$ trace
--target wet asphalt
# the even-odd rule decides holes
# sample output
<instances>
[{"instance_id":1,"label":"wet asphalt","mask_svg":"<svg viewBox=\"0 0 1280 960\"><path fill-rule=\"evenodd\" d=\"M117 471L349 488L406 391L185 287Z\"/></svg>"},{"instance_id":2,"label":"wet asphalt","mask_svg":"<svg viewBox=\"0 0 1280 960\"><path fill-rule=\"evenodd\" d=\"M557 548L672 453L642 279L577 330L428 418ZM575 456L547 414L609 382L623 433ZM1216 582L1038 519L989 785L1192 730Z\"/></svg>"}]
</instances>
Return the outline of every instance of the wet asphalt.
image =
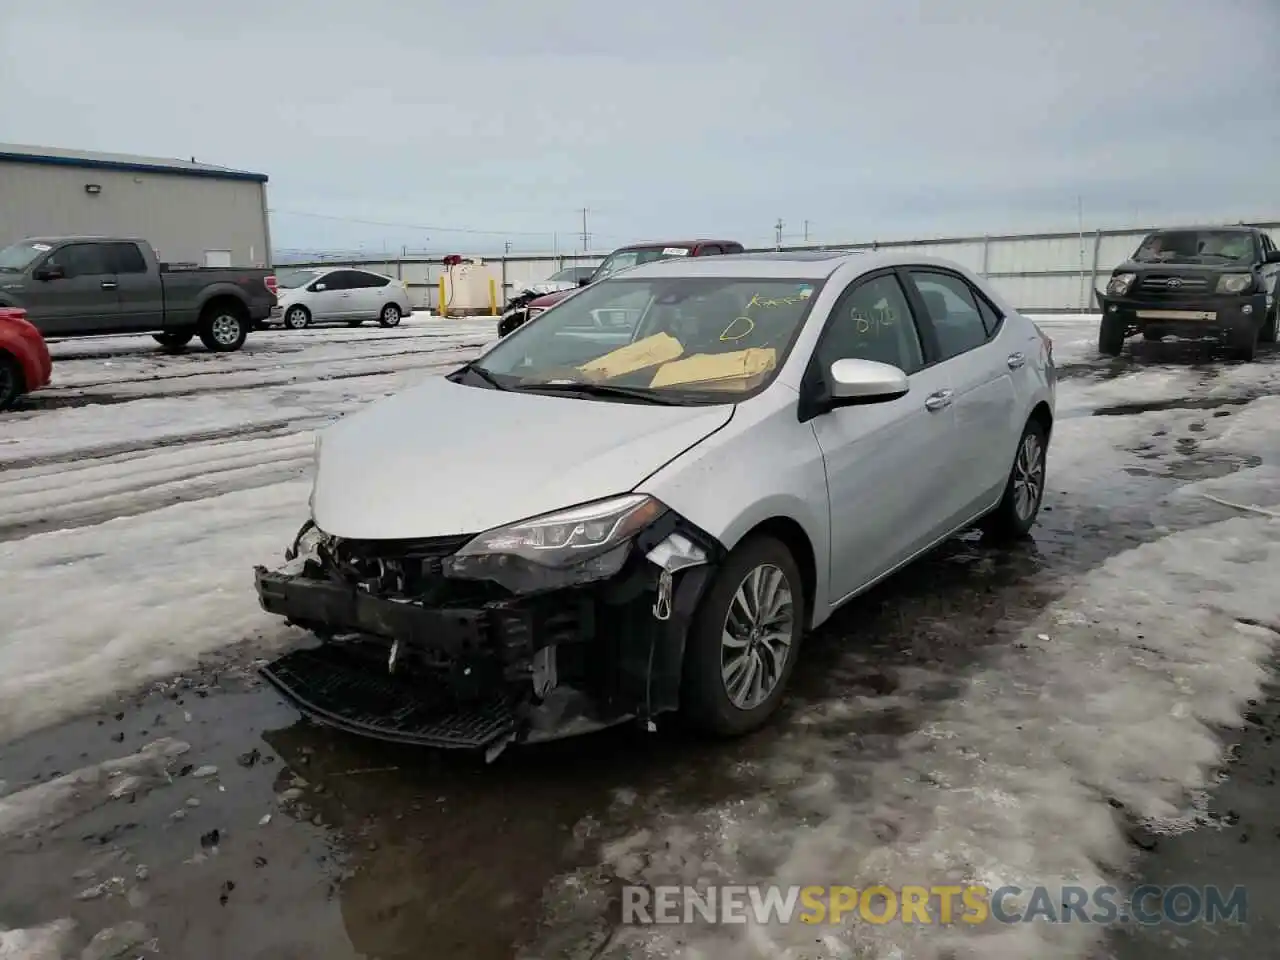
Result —
<instances>
[{"instance_id":1,"label":"wet asphalt","mask_svg":"<svg viewBox=\"0 0 1280 960\"><path fill-rule=\"evenodd\" d=\"M5 795L106 758L128 755L160 737L176 737L191 748L171 764L173 783L128 792L33 833L0 838L0 926L27 927L68 916L77 921L76 944L125 919L142 922L161 956L188 958L334 958L499 960L537 943L549 957L570 949L545 922L544 892L555 877L598 861L599 844L632 828L641 814L638 798L658 796L672 810L697 808L745 789L741 770L788 729L806 702L839 695L887 696L901 670L926 663L958 678L985 647L1002 643L1058 596L1065 578L1165 532L1226 518L1231 512L1214 504L1168 508L1162 499L1181 483L1229 472L1241 463L1197 453L1194 426L1174 444L1155 444L1143 470L1120 471L1073 491L1050 485L1034 540L1011 550L990 549L975 533L957 538L850 606L807 642L783 716L761 734L733 744L701 743L664 724L654 735L627 727L540 748L511 749L496 762L366 741L305 722L256 676L255 641L243 642L200 668L2 748L0 770ZM1133 882L1248 885L1249 925L1118 929L1097 958L1153 960L1174 955L1200 959L1273 955L1280 932L1280 911L1266 901L1280 844L1276 789L1278 701L1256 703L1207 810L1201 828L1173 838L1133 834L1140 851ZM1150 364L1212 369L1195 346L1138 343L1118 361L1086 361L1064 367L1063 377L1101 380ZM887 710L857 730L860 750L893 753L897 739L928 722L929 710L955 693L944 682L915 708ZM1087 415L1128 416L1160 406L1091 410ZM1204 407L1204 417L1232 415L1229 399ZM592 937L590 923L571 932L575 945ZM1280 363L1274 350L1259 362Z\"/></svg>"}]
</instances>

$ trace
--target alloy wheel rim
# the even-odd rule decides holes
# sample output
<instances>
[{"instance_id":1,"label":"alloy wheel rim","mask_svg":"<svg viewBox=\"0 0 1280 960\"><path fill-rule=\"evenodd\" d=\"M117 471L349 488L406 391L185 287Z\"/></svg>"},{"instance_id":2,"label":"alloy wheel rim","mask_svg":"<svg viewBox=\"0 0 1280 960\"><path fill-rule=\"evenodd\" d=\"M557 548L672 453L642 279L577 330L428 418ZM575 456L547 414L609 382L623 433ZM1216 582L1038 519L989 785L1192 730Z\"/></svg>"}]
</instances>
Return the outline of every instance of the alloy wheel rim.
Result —
<instances>
[{"instance_id":1,"label":"alloy wheel rim","mask_svg":"<svg viewBox=\"0 0 1280 960\"><path fill-rule=\"evenodd\" d=\"M228 315L222 315L215 318L211 326L211 332L215 341L222 345L228 345L236 341L240 333L240 324L236 318Z\"/></svg>"},{"instance_id":2,"label":"alloy wheel rim","mask_svg":"<svg viewBox=\"0 0 1280 960\"><path fill-rule=\"evenodd\" d=\"M290 327L294 329L299 329L306 326L306 317L304 312L300 308L295 308L289 312L288 318Z\"/></svg>"},{"instance_id":3,"label":"alloy wheel rim","mask_svg":"<svg viewBox=\"0 0 1280 960\"><path fill-rule=\"evenodd\" d=\"M1029 434L1023 439L1015 465L1014 480L1014 506L1020 520L1026 521L1034 511L1042 491L1044 476L1043 449L1037 436Z\"/></svg>"},{"instance_id":4,"label":"alloy wheel rim","mask_svg":"<svg viewBox=\"0 0 1280 960\"><path fill-rule=\"evenodd\" d=\"M791 654L794 625L794 600L791 586L782 570L773 564L762 564L749 572L740 583L731 600L722 629L721 652L721 674L726 694L733 705L742 710L751 710L761 705L777 689Z\"/></svg>"},{"instance_id":5,"label":"alloy wheel rim","mask_svg":"<svg viewBox=\"0 0 1280 960\"><path fill-rule=\"evenodd\" d=\"M399 322L400 316L398 308L393 305L389 305L383 309L383 322L389 325L394 325Z\"/></svg>"}]
</instances>

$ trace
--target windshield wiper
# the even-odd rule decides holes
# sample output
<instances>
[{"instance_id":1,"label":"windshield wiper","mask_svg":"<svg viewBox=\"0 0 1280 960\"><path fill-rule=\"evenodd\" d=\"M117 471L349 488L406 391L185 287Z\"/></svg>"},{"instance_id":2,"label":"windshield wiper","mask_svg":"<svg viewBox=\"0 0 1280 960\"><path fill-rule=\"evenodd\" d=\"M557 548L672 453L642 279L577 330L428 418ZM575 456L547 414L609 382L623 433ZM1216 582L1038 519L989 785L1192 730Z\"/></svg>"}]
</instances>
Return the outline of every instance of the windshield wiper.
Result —
<instances>
[{"instance_id":1,"label":"windshield wiper","mask_svg":"<svg viewBox=\"0 0 1280 960\"><path fill-rule=\"evenodd\" d=\"M547 391L584 394L584 395L636 400L657 405L682 405L678 400L665 396L647 388L635 388L588 382L539 382L541 383L524 384L514 389L531 392Z\"/></svg>"},{"instance_id":2,"label":"windshield wiper","mask_svg":"<svg viewBox=\"0 0 1280 960\"><path fill-rule=\"evenodd\" d=\"M479 378L494 389L501 390L505 390L509 389L496 379L496 377L484 368L472 361L465 364L460 368L459 372L470 372Z\"/></svg>"}]
</instances>

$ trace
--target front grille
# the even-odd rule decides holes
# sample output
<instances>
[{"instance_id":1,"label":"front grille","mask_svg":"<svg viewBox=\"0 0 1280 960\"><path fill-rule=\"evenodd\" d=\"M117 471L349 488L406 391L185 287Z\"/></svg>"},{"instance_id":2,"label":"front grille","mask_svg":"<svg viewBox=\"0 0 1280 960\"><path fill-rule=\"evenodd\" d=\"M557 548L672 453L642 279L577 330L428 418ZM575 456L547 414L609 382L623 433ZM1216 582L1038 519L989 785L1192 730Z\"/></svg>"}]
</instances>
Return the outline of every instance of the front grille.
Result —
<instances>
[{"instance_id":1,"label":"front grille","mask_svg":"<svg viewBox=\"0 0 1280 960\"><path fill-rule=\"evenodd\" d=\"M469 535L402 540L370 540L336 539L323 550L327 567L343 581L373 593L389 596L421 596L435 592L443 579L442 560L454 553L473 538Z\"/></svg>"},{"instance_id":2,"label":"front grille","mask_svg":"<svg viewBox=\"0 0 1280 960\"><path fill-rule=\"evenodd\" d=\"M1208 279L1203 277L1161 274L1150 274L1141 280L1141 289L1145 292L1174 296L1188 295L1197 296L1205 294L1210 288Z\"/></svg>"}]
</instances>

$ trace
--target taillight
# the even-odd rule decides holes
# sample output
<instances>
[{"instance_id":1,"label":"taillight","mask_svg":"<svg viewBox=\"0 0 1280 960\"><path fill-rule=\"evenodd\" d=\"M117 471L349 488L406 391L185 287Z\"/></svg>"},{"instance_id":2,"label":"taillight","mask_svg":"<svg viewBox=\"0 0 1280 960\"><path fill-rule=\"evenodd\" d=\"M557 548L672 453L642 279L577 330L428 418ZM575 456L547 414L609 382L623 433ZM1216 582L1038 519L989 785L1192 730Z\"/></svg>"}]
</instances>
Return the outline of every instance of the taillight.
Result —
<instances>
[{"instance_id":1,"label":"taillight","mask_svg":"<svg viewBox=\"0 0 1280 960\"><path fill-rule=\"evenodd\" d=\"M278 291L277 278L273 275L268 275L264 280L265 286L273 296L278 296Z\"/></svg>"}]
</instances>

